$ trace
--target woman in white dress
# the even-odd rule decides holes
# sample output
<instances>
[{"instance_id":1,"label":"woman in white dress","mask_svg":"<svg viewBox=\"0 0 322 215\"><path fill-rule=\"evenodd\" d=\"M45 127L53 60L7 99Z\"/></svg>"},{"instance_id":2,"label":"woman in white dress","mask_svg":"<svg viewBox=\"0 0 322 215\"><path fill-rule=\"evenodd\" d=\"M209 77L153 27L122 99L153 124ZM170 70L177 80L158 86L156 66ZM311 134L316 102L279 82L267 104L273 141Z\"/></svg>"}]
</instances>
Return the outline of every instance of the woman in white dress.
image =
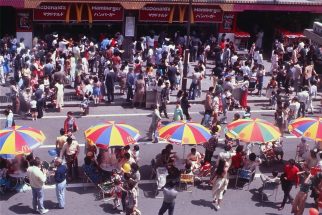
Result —
<instances>
[{"instance_id":1,"label":"woman in white dress","mask_svg":"<svg viewBox=\"0 0 322 215\"><path fill-rule=\"evenodd\" d=\"M71 87L73 88L75 87L75 83L76 67L76 60L74 56L71 56L70 61L70 79Z\"/></svg>"},{"instance_id":2,"label":"woman in white dress","mask_svg":"<svg viewBox=\"0 0 322 215\"><path fill-rule=\"evenodd\" d=\"M55 85L56 91L56 108L57 108L59 112L64 108L62 108L64 104L64 85L60 82L62 81L58 81Z\"/></svg>"},{"instance_id":3,"label":"woman in white dress","mask_svg":"<svg viewBox=\"0 0 322 215\"><path fill-rule=\"evenodd\" d=\"M211 181L212 186L213 202L215 206L216 210L218 210L220 209L220 205L222 201L224 192L227 188L228 184L227 174L229 166L227 162L224 160L220 159L218 165L218 166L215 172L215 175Z\"/></svg>"}]
</instances>

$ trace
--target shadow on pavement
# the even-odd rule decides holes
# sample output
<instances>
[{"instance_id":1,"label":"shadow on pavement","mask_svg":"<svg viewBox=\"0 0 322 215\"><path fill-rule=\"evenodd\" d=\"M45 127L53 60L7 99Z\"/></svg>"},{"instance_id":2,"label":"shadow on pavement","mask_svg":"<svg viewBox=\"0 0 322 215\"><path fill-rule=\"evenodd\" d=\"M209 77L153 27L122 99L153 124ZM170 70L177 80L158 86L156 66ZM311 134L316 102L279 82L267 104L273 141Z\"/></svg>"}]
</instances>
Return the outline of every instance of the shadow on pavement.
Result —
<instances>
[{"instance_id":1,"label":"shadow on pavement","mask_svg":"<svg viewBox=\"0 0 322 215\"><path fill-rule=\"evenodd\" d=\"M269 197L272 199L268 199L265 195L264 200L263 202L261 194L258 189L250 189L249 191L252 195L251 200L258 203L254 204L257 206L255 207L269 207L274 209L278 209L280 205L280 202L272 202L275 201L274 197Z\"/></svg>"},{"instance_id":2,"label":"shadow on pavement","mask_svg":"<svg viewBox=\"0 0 322 215\"><path fill-rule=\"evenodd\" d=\"M19 203L14 205L13 205L9 207L9 210L15 213L16 214L36 214L36 212L28 205L23 205L23 203Z\"/></svg>"},{"instance_id":3,"label":"shadow on pavement","mask_svg":"<svg viewBox=\"0 0 322 215\"><path fill-rule=\"evenodd\" d=\"M193 205L207 207L215 210L215 208L212 202L210 201L208 201L204 199L200 199L198 200L192 200L191 202Z\"/></svg>"},{"instance_id":4,"label":"shadow on pavement","mask_svg":"<svg viewBox=\"0 0 322 215\"><path fill-rule=\"evenodd\" d=\"M157 194L156 188L156 184L151 182L152 183L148 183L140 184L138 186L142 191L145 198L155 198Z\"/></svg>"},{"instance_id":5,"label":"shadow on pavement","mask_svg":"<svg viewBox=\"0 0 322 215\"><path fill-rule=\"evenodd\" d=\"M103 210L105 213L110 214L120 214L120 210L118 209L113 209L113 202L109 203L106 203L99 205ZM121 207L123 206L119 207L119 208L123 208Z\"/></svg>"},{"instance_id":6,"label":"shadow on pavement","mask_svg":"<svg viewBox=\"0 0 322 215\"><path fill-rule=\"evenodd\" d=\"M56 208L57 204L57 203L50 200L45 200L44 203L44 207L47 209L51 210Z\"/></svg>"}]
</instances>

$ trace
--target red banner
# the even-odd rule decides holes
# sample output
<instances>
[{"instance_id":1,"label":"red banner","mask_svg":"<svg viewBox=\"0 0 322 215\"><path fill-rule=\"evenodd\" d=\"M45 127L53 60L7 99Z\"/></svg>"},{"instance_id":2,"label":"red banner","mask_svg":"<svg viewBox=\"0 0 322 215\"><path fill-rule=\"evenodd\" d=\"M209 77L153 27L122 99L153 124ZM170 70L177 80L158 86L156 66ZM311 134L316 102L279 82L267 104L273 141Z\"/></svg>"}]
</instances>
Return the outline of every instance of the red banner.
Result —
<instances>
[{"instance_id":1,"label":"red banner","mask_svg":"<svg viewBox=\"0 0 322 215\"><path fill-rule=\"evenodd\" d=\"M16 31L19 32L32 32L32 21L31 10L25 9L18 9L16 13Z\"/></svg>"},{"instance_id":2,"label":"red banner","mask_svg":"<svg viewBox=\"0 0 322 215\"><path fill-rule=\"evenodd\" d=\"M48 3L44 4L42 4L36 9L34 9L33 13L33 17L34 21L65 21L68 7L68 4Z\"/></svg>"},{"instance_id":3,"label":"red banner","mask_svg":"<svg viewBox=\"0 0 322 215\"><path fill-rule=\"evenodd\" d=\"M65 22L74 21L81 22L86 21L84 22L107 21L123 21L123 15L124 11L122 7L118 4L91 4L81 3L77 4L77 3L73 4L73 3L69 4L65 3L44 3L46 4L41 4L38 8L34 10L33 17L34 15L34 21L67 21Z\"/></svg>"},{"instance_id":4,"label":"red banner","mask_svg":"<svg viewBox=\"0 0 322 215\"><path fill-rule=\"evenodd\" d=\"M223 33L231 33L235 32L236 26L236 16L237 16L235 12L225 12L223 16L223 20L220 26L220 32Z\"/></svg>"},{"instance_id":5,"label":"red banner","mask_svg":"<svg viewBox=\"0 0 322 215\"><path fill-rule=\"evenodd\" d=\"M150 5L143 7L139 12L139 21L146 22L172 22L172 21L174 6L168 5Z\"/></svg>"},{"instance_id":6,"label":"red banner","mask_svg":"<svg viewBox=\"0 0 322 215\"><path fill-rule=\"evenodd\" d=\"M223 13L220 7L216 6L193 6L192 11L193 9L193 20L194 22L207 23L215 23L222 22Z\"/></svg>"},{"instance_id":7,"label":"red banner","mask_svg":"<svg viewBox=\"0 0 322 215\"><path fill-rule=\"evenodd\" d=\"M122 21L123 19L123 7L118 4L94 4L96 5L91 5L91 9L92 13L93 21Z\"/></svg>"}]
</instances>

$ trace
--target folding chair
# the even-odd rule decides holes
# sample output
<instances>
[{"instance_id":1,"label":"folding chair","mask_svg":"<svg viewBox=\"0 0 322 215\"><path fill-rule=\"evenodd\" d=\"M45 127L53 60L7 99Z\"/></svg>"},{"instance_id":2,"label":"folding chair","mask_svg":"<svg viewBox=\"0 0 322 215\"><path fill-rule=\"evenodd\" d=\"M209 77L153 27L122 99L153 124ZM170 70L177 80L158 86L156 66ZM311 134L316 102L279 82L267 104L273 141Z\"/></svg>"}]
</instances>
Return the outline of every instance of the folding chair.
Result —
<instances>
[{"instance_id":1,"label":"folding chair","mask_svg":"<svg viewBox=\"0 0 322 215\"><path fill-rule=\"evenodd\" d=\"M237 188L237 184L239 179L241 179L245 182L246 181L248 185L247 190L249 190L250 183L252 182L255 176L255 171L257 170L250 171L252 170L238 169L237 174L235 185L235 188Z\"/></svg>"},{"instance_id":2,"label":"folding chair","mask_svg":"<svg viewBox=\"0 0 322 215\"><path fill-rule=\"evenodd\" d=\"M179 186L180 190L184 190L182 188L183 183L185 186L185 190L192 193L192 189L189 191L188 189L190 184L191 189L192 188L194 187L194 175L188 174L181 174L180 177Z\"/></svg>"},{"instance_id":3,"label":"folding chair","mask_svg":"<svg viewBox=\"0 0 322 215\"><path fill-rule=\"evenodd\" d=\"M264 199L264 195L269 196L273 196L275 193L275 202L276 200L276 199L278 191L279 183L275 182L271 182L267 181L266 183L264 180L261 192L261 200L263 203ZM264 192L266 191L273 191L271 192Z\"/></svg>"}]
</instances>

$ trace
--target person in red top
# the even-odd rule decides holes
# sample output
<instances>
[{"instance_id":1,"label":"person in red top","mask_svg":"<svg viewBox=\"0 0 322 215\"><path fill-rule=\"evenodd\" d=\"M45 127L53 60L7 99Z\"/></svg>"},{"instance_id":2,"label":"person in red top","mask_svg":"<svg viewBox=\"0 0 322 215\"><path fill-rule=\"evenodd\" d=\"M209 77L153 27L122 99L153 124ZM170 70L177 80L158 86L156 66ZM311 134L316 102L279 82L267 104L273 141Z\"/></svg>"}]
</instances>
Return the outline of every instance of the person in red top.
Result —
<instances>
[{"instance_id":1,"label":"person in red top","mask_svg":"<svg viewBox=\"0 0 322 215\"><path fill-rule=\"evenodd\" d=\"M234 171L235 171L243 167L244 156L245 156L243 151L243 147L242 145L238 145L236 149L236 154L232 157L231 170Z\"/></svg>"},{"instance_id":2,"label":"person in red top","mask_svg":"<svg viewBox=\"0 0 322 215\"><path fill-rule=\"evenodd\" d=\"M283 201L279 210L282 210L284 207L286 203L286 202L288 198L291 202L293 199L290 195L290 192L294 184L295 184L296 188L299 183L299 171L298 167L295 166L295 160L293 159L289 159L287 166L286 164L284 168L284 172L281 176L281 184L284 195Z\"/></svg>"},{"instance_id":3,"label":"person in red top","mask_svg":"<svg viewBox=\"0 0 322 215\"><path fill-rule=\"evenodd\" d=\"M77 127L76 121L73 115L73 112L69 111L68 113L67 111L67 117L64 122L64 131L66 135L69 131L76 132L78 129L78 125Z\"/></svg>"}]
</instances>

